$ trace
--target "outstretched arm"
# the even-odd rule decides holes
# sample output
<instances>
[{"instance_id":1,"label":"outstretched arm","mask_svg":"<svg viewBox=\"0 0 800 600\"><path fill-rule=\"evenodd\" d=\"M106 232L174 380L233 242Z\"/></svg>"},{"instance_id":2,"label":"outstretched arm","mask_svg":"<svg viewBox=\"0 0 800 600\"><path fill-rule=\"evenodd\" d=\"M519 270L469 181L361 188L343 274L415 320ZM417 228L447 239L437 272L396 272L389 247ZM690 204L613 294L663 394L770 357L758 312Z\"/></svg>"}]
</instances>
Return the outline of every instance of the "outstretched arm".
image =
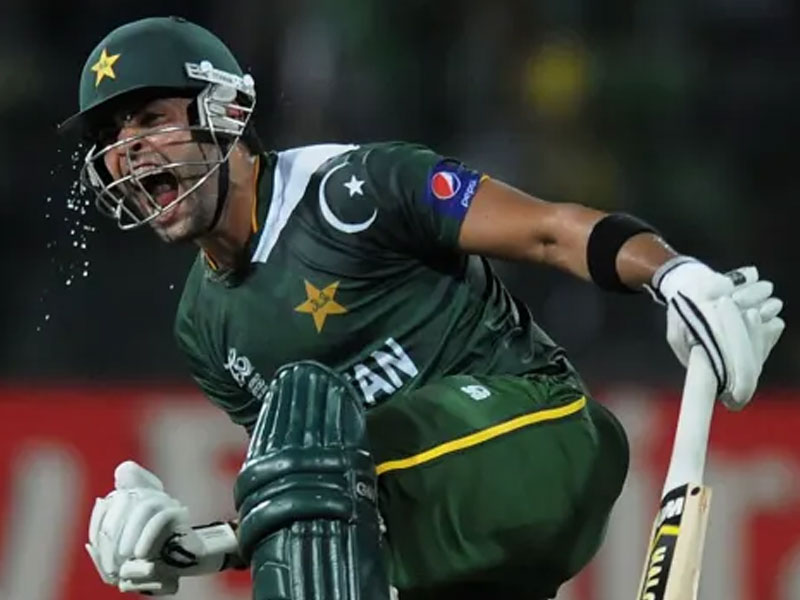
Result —
<instances>
[{"instance_id":1,"label":"outstretched arm","mask_svg":"<svg viewBox=\"0 0 800 600\"><path fill-rule=\"evenodd\" d=\"M528 261L551 265L611 290L635 291L647 286L667 305L667 340L680 361L686 366L692 345L702 345L714 369L723 402L731 409L741 409L752 397L765 360L784 328L784 322L777 316L782 307L781 300L772 297L773 286L769 281L758 281L758 271L753 267L739 269L725 276L693 258L679 255L648 225L628 215L611 215L582 205L552 203L541 200L500 182L487 179L479 187L462 222L458 242L464 252L505 259Z\"/></svg>"},{"instance_id":2,"label":"outstretched arm","mask_svg":"<svg viewBox=\"0 0 800 600\"><path fill-rule=\"evenodd\" d=\"M458 245L466 252L510 260L523 260L551 265L584 279L591 280L587 256L587 246L595 225L608 214L580 204L548 202L534 197L499 181L488 179L481 184L462 223ZM678 255L661 237L653 233L639 233L627 240L616 255L616 270L622 283L633 290L650 283L655 272L666 261Z\"/></svg>"}]
</instances>

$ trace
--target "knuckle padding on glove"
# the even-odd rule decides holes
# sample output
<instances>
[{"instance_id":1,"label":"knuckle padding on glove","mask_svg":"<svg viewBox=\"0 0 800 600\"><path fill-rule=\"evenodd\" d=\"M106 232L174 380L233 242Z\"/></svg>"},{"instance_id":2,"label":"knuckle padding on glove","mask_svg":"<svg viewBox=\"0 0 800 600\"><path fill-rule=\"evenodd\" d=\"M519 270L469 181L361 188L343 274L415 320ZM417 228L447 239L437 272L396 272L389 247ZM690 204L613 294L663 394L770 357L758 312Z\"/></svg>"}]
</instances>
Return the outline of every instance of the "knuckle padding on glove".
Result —
<instances>
[{"instance_id":1,"label":"knuckle padding on glove","mask_svg":"<svg viewBox=\"0 0 800 600\"><path fill-rule=\"evenodd\" d=\"M140 501L131 511L122 530L119 545L119 553L123 556L133 555L138 541L140 540L143 532L148 523L160 511L163 506L163 499L151 497Z\"/></svg>"},{"instance_id":2,"label":"knuckle padding on glove","mask_svg":"<svg viewBox=\"0 0 800 600\"><path fill-rule=\"evenodd\" d=\"M380 551L380 534L374 464L368 449L364 415L355 391L342 377L319 363L304 361L282 367L276 375L255 426L245 462L235 484L235 499L240 518L239 543L243 558L252 564L254 600L290 599L295 600L313 600L317 598L388 599L389 589Z\"/></svg>"}]
</instances>

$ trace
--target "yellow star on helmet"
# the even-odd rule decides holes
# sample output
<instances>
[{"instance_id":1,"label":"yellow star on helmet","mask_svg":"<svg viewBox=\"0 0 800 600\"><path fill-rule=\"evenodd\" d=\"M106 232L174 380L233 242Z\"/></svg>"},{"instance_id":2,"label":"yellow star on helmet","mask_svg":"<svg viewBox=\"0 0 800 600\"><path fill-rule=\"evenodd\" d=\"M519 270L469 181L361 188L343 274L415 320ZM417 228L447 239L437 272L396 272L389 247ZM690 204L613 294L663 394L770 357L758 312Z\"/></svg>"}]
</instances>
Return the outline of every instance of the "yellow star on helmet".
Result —
<instances>
[{"instance_id":1,"label":"yellow star on helmet","mask_svg":"<svg viewBox=\"0 0 800 600\"><path fill-rule=\"evenodd\" d=\"M99 86L100 82L106 77L114 79L116 78L113 68L114 63L119 59L120 54L111 55L109 56L106 49L104 47L98 60L90 69L96 73L95 87Z\"/></svg>"},{"instance_id":2,"label":"yellow star on helmet","mask_svg":"<svg viewBox=\"0 0 800 600\"><path fill-rule=\"evenodd\" d=\"M306 280L304 280L307 300L293 309L297 312L308 313L312 315L317 332L320 333L328 316L347 313L347 309L335 301L334 298L340 281L332 283L321 290Z\"/></svg>"}]
</instances>

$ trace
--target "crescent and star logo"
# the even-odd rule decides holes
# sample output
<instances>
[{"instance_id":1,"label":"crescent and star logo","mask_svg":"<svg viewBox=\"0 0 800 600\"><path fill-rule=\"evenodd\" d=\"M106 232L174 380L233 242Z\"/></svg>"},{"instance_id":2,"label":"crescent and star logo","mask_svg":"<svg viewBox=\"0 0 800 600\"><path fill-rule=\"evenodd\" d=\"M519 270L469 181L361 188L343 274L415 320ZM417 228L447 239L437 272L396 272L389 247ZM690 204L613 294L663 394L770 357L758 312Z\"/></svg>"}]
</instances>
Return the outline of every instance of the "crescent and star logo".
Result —
<instances>
[{"instance_id":1,"label":"crescent and star logo","mask_svg":"<svg viewBox=\"0 0 800 600\"><path fill-rule=\"evenodd\" d=\"M325 191L328 180L333 174L349 163L343 162L330 170L326 173L321 182L319 188L319 207L322 215L326 222L332 227L337 230L347 234L353 234L365 231L374 223L378 213L377 208L373 209L372 215L364 221L352 223L343 221L334 214L329 205L326 198ZM348 189L351 198L354 195L364 195L362 188L364 181L358 179L352 174L350 181L342 185Z\"/></svg>"}]
</instances>

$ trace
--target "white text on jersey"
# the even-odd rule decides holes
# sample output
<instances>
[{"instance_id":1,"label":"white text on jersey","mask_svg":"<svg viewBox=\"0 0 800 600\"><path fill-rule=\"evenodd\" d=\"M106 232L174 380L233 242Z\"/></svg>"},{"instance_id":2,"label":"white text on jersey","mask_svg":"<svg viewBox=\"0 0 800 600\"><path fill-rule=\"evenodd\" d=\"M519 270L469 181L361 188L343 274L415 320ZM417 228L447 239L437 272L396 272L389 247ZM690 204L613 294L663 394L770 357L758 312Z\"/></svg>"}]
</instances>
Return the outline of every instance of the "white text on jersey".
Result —
<instances>
[{"instance_id":1,"label":"white text on jersey","mask_svg":"<svg viewBox=\"0 0 800 600\"><path fill-rule=\"evenodd\" d=\"M410 379L416 376L419 372L417 367L401 345L394 338L390 338L385 341L382 349L374 351L370 354L372 360L356 364L348 375L349 379L356 381L364 397L365 403L370 406L376 404L376 396L392 395Z\"/></svg>"}]
</instances>

